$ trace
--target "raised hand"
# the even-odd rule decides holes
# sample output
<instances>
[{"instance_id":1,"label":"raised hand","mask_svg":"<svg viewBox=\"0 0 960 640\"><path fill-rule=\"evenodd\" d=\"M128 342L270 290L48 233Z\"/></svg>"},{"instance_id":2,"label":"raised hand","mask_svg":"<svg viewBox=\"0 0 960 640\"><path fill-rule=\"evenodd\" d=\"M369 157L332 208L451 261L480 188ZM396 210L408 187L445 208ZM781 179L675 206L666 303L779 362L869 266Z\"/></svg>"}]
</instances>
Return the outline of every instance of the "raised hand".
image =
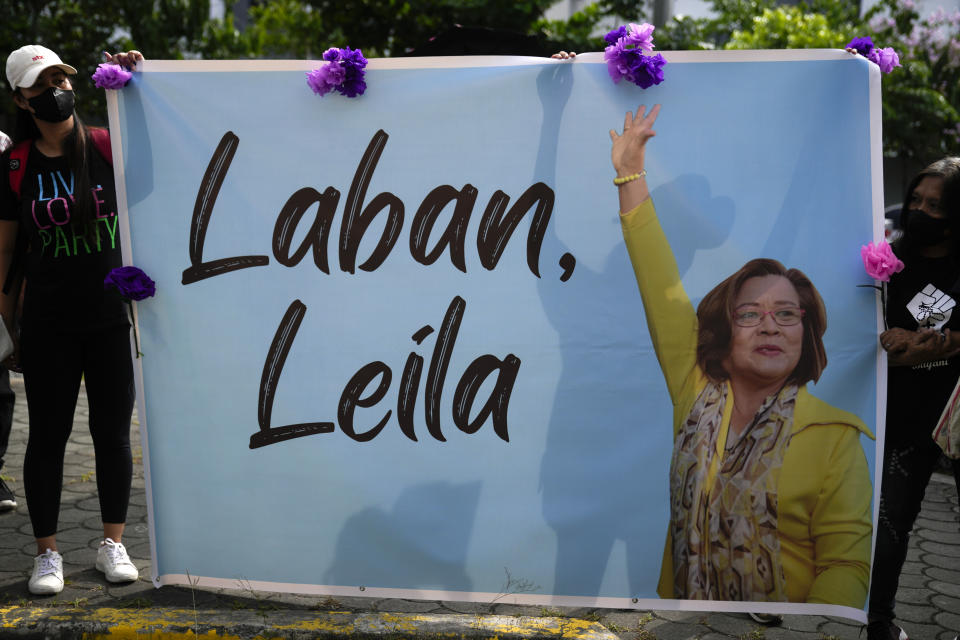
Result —
<instances>
[{"instance_id":1,"label":"raised hand","mask_svg":"<svg viewBox=\"0 0 960 640\"><path fill-rule=\"evenodd\" d=\"M644 171L645 147L648 140L656 134L653 127L660 109L660 105L656 103L647 113L645 105L639 105L636 114L627 111L624 121L623 131L620 135L612 128L609 133L612 140L611 159L618 176L626 176Z\"/></svg>"},{"instance_id":2,"label":"raised hand","mask_svg":"<svg viewBox=\"0 0 960 640\"><path fill-rule=\"evenodd\" d=\"M144 57L141 52L134 50L112 54L108 52L104 52L104 56L107 63L120 65L132 71L136 66L137 62L144 60Z\"/></svg>"}]
</instances>

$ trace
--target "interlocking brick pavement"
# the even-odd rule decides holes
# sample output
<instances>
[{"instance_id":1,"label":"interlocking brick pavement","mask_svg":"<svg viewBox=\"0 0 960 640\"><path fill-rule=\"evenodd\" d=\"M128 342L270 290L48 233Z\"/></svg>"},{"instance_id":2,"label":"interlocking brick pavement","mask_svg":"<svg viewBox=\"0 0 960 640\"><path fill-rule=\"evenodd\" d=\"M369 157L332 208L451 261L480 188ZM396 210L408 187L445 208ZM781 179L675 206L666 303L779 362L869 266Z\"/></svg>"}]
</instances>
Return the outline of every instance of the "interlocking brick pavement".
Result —
<instances>
[{"instance_id":1,"label":"interlocking brick pavement","mask_svg":"<svg viewBox=\"0 0 960 640\"><path fill-rule=\"evenodd\" d=\"M96 490L93 448L87 428L87 403L82 390L67 451L58 543L63 556L66 585L61 595L46 598L31 596L26 589L35 549L22 487L22 464L27 438L27 416L21 379L12 380L18 396L13 431L3 474L18 496L18 508L0 515L0 637L87 638L104 637L120 628L152 633L154 637L180 638L214 631L218 637L307 637L381 634L429 637L548 637L638 640L802 639L819 640L850 640L866 638L859 625L845 619L816 616L786 616L781 627L761 627L745 615L697 612L613 610L350 597L326 598L237 590L176 587L154 588L146 577L127 585L110 585L93 566L102 534ZM956 488L951 478L936 475L929 487L911 546L898 597L898 616L913 640L951 640L960 628L960 534ZM132 434L134 457L133 492L123 541L143 576L150 575L150 556L141 450L136 424Z\"/></svg>"}]
</instances>

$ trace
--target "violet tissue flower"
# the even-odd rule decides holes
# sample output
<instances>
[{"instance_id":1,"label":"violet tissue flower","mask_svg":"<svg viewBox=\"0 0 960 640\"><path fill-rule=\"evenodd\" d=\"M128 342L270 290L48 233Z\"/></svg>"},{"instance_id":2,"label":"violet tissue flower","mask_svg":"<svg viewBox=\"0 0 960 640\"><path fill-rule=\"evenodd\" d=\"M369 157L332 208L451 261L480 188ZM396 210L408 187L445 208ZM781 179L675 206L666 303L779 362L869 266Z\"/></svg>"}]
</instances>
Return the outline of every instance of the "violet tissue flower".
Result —
<instances>
[{"instance_id":1,"label":"violet tissue flower","mask_svg":"<svg viewBox=\"0 0 960 640\"><path fill-rule=\"evenodd\" d=\"M119 65L106 63L98 64L97 69L92 76L95 86L99 88L114 90L123 88L132 77L132 73L128 71Z\"/></svg>"},{"instance_id":2,"label":"violet tissue flower","mask_svg":"<svg viewBox=\"0 0 960 640\"><path fill-rule=\"evenodd\" d=\"M904 263L896 257L887 241L881 241L877 243L869 243L861 248L861 255L866 272L871 278L885 282L889 281L891 275L904 270Z\"/></svg>"},{"instance_id":3,"label":"violet tissue flower","mask_svg":"<svg viewBox=\"0 0 960 640\"><path fill-rule=\"evenodd\" d=\"M625 79L645 89L664 80L663 67L667 62L662 55L644 55L645 52L651 54L654 47L652 37L654 27L646 23L640 24L631 23L627 26L611 31L605 36L605 40L610 43L604 50L604 58L607 64L608 73L616 84Z\"/></svg>"},{"instance_id":4,"label":"violet tissue flower","mask_svg":"<svg viewBox=\"0 0 960 640\"><path fill-rule=\"evenodd\" d=\"M646 23L640 24L630 23L627 29L627 34L622 38L625 44L634 46L648 52L652 52L654 47L653 43L652 34L655 28L653 25Z\"/></svg>"},{"instance_id":5,"label":"violet tissue flower","mask_svg":"<svg viewBox=\"0 0 960 640\"><path fill-rule=\"evenodd\" d=\"M627 26L621 26L616 29L609 31L604 37L604 41L609 45L615 45L619 40L627 35Z\"/></svg>"},{"instance_id":6,"label":"violet tissue flower","mask_svg":"<svg viewBox=\"0 0 960 640\"><path fill-rule=\"evenodd\" d=\"M348 97L355 97L363 94L366 89L366 84L364 80L365 68L368 62L364 57L360 49L353 50L346 46L345 48L329 48L323 54L324 65L319 68L307 73L307 83L314 92L322 96L334 89Z\"/></svg>"},{"instance_id":7,"label":"violet tissue flower","mask_svg":"<svg viewBox=\"0 0 960 640\"><path fill-rule=\"evenodd\" d=\"M644 89L648 88L653 85L660 84L664 78L664 74L662 68L667 62L660 53L654 56L640 56L640 63L633 68L633 82Z\"/></svg>"},{"instance_id":8,"label":"violet tissue flower","mask_svg":"<svg viewBox=\"0 0 960 640\"><path fill-rule=\"evenodd\" d=\"M155 282L140 269L133 266L124 266L110 270L104 281L104 288L115 287L124 299L139 301L155 295Z\"/></svg>"},{"instance_id":9,"label":"violet tissue flower","mask_svg":"<svg viewBox=\"0 0 960 640\"><path fill-rule=\"evenodd\" d=\"M853 38L845 47L845 49L855 49L858 54L867 57L874 48L874 44L871 37L867 36L865 37L861 37Z\"/></svg>"},{"instance_id":10,"label":"violet tissue flower","mask_svg":"<svg viewBox=\"0 0 960 640\"><path fill-rule=\"evenodd\" d=\"M346 74L345 70L338 63L327 63L321 67L313 70L307 73L307 82L314 93L322 96L335 89L343 80Z\"/></svg>"},{"instance_id":11,"label":"violet tissue flower","mask_svg":"<svg viewBox=\"0 0 960 640\"><path fill-rule=\"evenodd\" d=\"M894 49L890 47L882 48L874 48L866 57L880 67L881 72L885 73L889 73L895 68L901 66L898 55Z\"/></svg>"}]
</instances>

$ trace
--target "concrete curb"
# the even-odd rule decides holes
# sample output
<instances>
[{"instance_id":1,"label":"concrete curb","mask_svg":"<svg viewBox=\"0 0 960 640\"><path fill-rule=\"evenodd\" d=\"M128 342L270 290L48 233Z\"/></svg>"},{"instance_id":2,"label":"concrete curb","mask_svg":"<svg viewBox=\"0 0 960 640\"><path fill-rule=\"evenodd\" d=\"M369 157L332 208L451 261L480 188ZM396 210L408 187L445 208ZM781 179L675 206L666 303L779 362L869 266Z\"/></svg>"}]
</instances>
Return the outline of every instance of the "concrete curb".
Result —
<instances>
[{"instance_id":1,"label":"concrete curb","mask_svg":"<svg viewBox=\"0 0 960 640\"><path fill-rule=\"evenodd\" d=\"M28 433L22 381L12 382L19 396L14 415L15 423L3 473L21 501L17 509L0 514L0 639L53 640L172 640L225 639L248 640L324 638L346 640L346 635L382 640L419 637L428 640L548 639L553 640L639 640L644 638L722 640L761 638L776 640L864 640L863 627L845 619L805 615L787 615L780 627L760 627L744 614L699 611L615 609L529 605L390 598L365 595L339 597L253 591L239 580L233 587L165 586L156 590L146 578L127 584L108 584L93 565L101 532L92 443L86 424L88 413L85 392L81 389L74 429L67 447L60 538L66 583L63 593L53 597L32 597L26 589L35 551L27 507L22 494L22 464ZM960 537L956 488L952 478L935 474L926 494L905 565L896 604L900 622L914 640L953 640L960 625ZM137 429L133 430L135 474L124 544L144 577L151 573L146 503Z\"/></svg>"},{"instance_id":2,"label":"concrete curb","mask_svg":"<svg viewBox=\"0 0 960 640\"><path fill-rule=\"evenodd\" d=\"M219 610L163 609L76 608L60 609L15 606L0 608L0 635L5 638L83 640L177 640L200 637L235 640L254 640L264 638L289 640L363 638L409 638L447 640L515 639L576 640L618 640L617 636L598 623L574 618L484 615L458 615L285 611L236 611L229 614L230 622L224 622L224 612Z\"/></svg>"}]
</instances>

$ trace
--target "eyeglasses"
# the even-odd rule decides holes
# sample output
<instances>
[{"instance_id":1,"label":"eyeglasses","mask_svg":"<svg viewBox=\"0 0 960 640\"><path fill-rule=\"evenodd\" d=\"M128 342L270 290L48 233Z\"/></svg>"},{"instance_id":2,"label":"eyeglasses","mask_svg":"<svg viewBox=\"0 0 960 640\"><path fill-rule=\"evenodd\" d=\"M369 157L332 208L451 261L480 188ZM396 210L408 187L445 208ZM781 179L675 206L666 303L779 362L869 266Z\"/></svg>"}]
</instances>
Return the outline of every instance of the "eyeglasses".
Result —
<instances>
[{"instance_id":1,"label":"eyeglasses","mask_svg":"<svg viewBox=\"0 0 960 640\"><path fill-rule=\"evenodd\" d=\"M769 314L777 325L782 326L795 326L801 322L805 312L802 308L796 307L783 307L778 309L763 311L753 308L739 308L734 311L733 318L736 325L742 327L754 327L761 324L765 316Z\"/></svg>"}]
</instances>

